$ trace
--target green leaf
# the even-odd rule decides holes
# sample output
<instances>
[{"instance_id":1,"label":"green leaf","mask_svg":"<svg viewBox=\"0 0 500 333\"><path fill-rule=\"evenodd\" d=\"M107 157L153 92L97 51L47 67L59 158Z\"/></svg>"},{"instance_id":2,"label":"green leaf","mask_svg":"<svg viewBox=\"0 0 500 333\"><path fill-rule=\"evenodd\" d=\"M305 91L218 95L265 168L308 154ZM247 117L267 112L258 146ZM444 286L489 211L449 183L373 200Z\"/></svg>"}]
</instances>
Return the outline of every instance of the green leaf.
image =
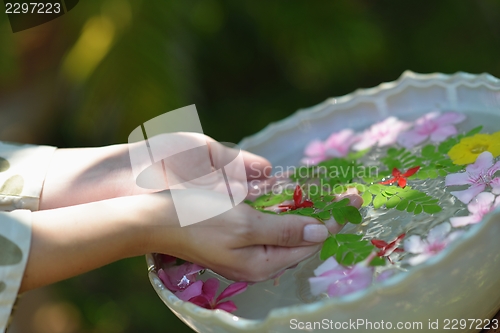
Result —
<instances>
[{"instance_id":1,"label":"green leaf","mask_svg":"<svg viewBox=\"0 0 500 333\"><path fill-rule=\"evenodd\" d=\"M384 205L387 201L387 198L381 194L379 192L378 196L377 194L373 200L373 203L374 209L378 209Z\"/></svg>"},{"instance_id":2,"label":"green leaf","mask_svg":"<svg viewBox=\"0 0 500 333\"><path fill-rule=\"evenodd\" d=\"M407 209L409 205L409 201L406 199L405 199L401 201L396 207L397 210L402 211L407 210Z\"/></svg>"},{"instance_id":3,"label":"green leaf","mask_svg":"<svg viewBox=\"0 0 500 333\"><path fill-rule=\"evenodd\" d=\"M385 258L377 256L370 261L369 265L372 266L384 266L386 265L386 261Z\"/></svg>"},{"instance_id":4,"label":"green leaf","mask_svg":"<svg viewBox=\"0 0 500 333\"><path fill-rule=\"evenodd\" d=\"M483 128L482 124L481 126L476 127L469 131L470 132L465 133L464 137L467 137L472 136L479 133Z\"/></svg>"},{"instance_id":5,"label":"green leaf","mask_svg":"<svg viewBox=\"0 0 500 333\"><path fill-rule=\"evenodd\" d=\"M437 155L441 155L436 152L436 147L433 145L426 145L422 150L421 155L430 159L434 159L436 156Z\"/></svg>"},{"instance_id":6,"label":"green leaf","mask_svg":"<svg viewBox=\"0 0 500 333\"><path fill-rule=\"evenodd\" d=\"M413 201L411 202L409 202L408 206L406 210L408 210L406 211L410 213L414 212L416 205L417 204Z\"/></svg>"},{"instance_id":7,"label":"green leaf","mask_svg":"<svg viewBox=\"0 0 500 333\"><path fill-rule=\"evenodd\" d=\"M323 244L320 254L320 258L321 260L325 260L330 257L336 254L337 251L339 247L339 245L337 241L334 237L331 236L327 238Z\"/></svg>"},{"instance_id":8,"label":"green leaf","mask_svg":"<svg viewBox=\"0 0 500 333\"><path fill-rule=\"evenodd\" d=\"M418 204L416 204L416 206L413 212L415 214L413 215L417 215L421 213L422 213L423 210L422 205Z\"/></svg>"},{"instance_id":9,"label":"green leaf","mask_svg":"<svg viewBox=\"0 0 500 333\"><path fill-rule=\"evenodd\" d=\"M362 206L365 207L371 204L373 197L373 195L368 191L361 193L362 200L363 198L363 202Z\"/></svg>"},{"instance_id":10,"label":"green leaf","mask_svg":"<svg viewBox=\"0 0 500 333\"><path fill-rule=\"evenodd\" d=\"M362 235L348 234L337 234L329 237L324 243L320 254L320 258L325 261L329 256L334 256L338 263L345 266L349 266L365 260L376 248L367 240L362 240Z\"/></svg>"},{"instance_id":11,"label":"green leaf","mask_svg":"<svg viewBox=\"0 0 500 333\"><path fill-rule=\"evenodd\" d=\"M313 203L314 207L318 209L322 209L327 206L327 203L323 201L313 201Z\"/></svg>"},{"instance_id":12,"label":"green leaf","mask_svg":"<svg viewBox=\"0 0 500 333\"><path fill-rule=\"evenodd\" d=\"M259 197L252 203L250 203L251 206L256 207L269 207L283 202L287 200L291 200L293 197L293 193L289 191L285 191L285 192L279 194L275 194L271 192L267 194L265 194Z\"/></svg>"},{"instance_id":13,"label":"green leaf","mask_svg":"<svg viewBox=\"0 0 500 333\"><path fill-rule=\"evenodd\" d=\"M355 152L350 152L346 157L346 159L351 160L357 160L359 159L368 153L371 149L372 148L367 148L367 149Z\"/></svg>"},{"instance_id":14,"label":"green leaf","mask_svg":"<svg viewBox=\"0 0 500 333\"><path fill-rule=\"evenodd\" d=\"M377 184L373 184L368 187L368 190L371 194L376 195L380 194L380 193L382 190L382 185Z\"/></svg>"},{"instance_id":15,"label":"green leaf","mask_svg":"<svg viewBox=\"0 0 500 333\"><path fill-rule=\"evenodd\" d=\"M347 223L348 221L347 217L343 209L342 208L338 208L336 209L332 209L332 216L335 220L337 223L342 224L342 225Z\"/></svg>"},{"instance_id":16,"label":"green leaf","mask_svg":"<svg viewBox=\"0 0 500 333\"><path fill-rule=\"evenodd\" d=\"M311 215L311 216L319 219L323 221L331 218L331 212L329 211L323 211L316 214Z\"/></svg>"},{"instance_id":17,"label":"green leaf","mask_svg":"<svg viewBox=\"0 0 500 333\"><path fill-rule=\"evenodd\" d=\"M402 199L395 195L388 199L386 203L386 208L393 208L397 206L401 201Z\"/></svg>"},{"instance_id":18,"label":"green leaf","mask_svg":"<svg viewBox=\"0 0 500 333\"><path fill-rule=\"evenodd\" d=\"M431 204L433 205L423 205L423 208L424 212L429 213L427 214L432 214L440 212L442 209L441 207L436 204Z\"/></svg>"},{"instance_id":19,"label":"green leaf","mask_svg":"<svg viewBox=\"0 0 500 333\"><path fill-rule=\"evenodd\" d=\"M358 224L362 222L362 218L361 214L358 209L352 206L348 206L344 208L343 208L347 221L354 224Z\"/></svg>"},{"instance_id":20,"label":"green leaf","mask_svg":"<svg viewBox=\"0 0 500 333\"><path fill-rule=\"evenodd\" d=\"M359 241L361 240L363 236L362 235L350 234L338 234L334 236L338 241L345 242L352 242Z\"/></svg>"}]
</instances>

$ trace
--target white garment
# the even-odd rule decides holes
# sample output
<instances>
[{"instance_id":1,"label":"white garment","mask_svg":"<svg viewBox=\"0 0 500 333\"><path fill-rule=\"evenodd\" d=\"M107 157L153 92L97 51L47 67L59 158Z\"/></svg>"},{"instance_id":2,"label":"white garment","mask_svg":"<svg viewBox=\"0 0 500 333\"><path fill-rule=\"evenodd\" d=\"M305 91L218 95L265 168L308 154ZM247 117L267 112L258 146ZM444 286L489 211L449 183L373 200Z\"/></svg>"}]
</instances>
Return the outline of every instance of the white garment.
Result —
<instances>
[{"instance_id":1,"label":"white garment","mask_svg":"<svg viewBox=\"0 0 500 333\"><path fill-rule=\"evenodd\" d=\"M11 144L0 142L0 283L0 332L4 332L8 324L12 309L16 299L28 258L31 241L31 211L38 210L40 196L45 176L56 147Z\"/></svg>"}]
</instances>

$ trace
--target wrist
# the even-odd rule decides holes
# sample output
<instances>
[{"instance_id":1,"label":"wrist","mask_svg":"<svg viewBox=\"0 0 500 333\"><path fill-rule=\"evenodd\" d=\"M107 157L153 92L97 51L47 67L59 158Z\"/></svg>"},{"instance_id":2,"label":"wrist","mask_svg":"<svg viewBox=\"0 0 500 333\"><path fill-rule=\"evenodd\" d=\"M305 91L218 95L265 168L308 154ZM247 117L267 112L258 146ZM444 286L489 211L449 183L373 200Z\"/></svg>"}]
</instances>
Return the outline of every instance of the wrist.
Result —
<instances>
[{"instance_id":1,"label":"wrist","mask_svg":"<svg viewBox=\"0 0 500 333\"><path fill-rule=\"evenodd\" d=\"M183 234L177 218L170 192L165 191L159 193L139 195L127 198L130 204L127 205L132 226L131 229L134 234L133 243L135 247L135 255L143 255L149 253L166 253L172 255L179 253L182 244Z\"/></svg>"}]
</instances>

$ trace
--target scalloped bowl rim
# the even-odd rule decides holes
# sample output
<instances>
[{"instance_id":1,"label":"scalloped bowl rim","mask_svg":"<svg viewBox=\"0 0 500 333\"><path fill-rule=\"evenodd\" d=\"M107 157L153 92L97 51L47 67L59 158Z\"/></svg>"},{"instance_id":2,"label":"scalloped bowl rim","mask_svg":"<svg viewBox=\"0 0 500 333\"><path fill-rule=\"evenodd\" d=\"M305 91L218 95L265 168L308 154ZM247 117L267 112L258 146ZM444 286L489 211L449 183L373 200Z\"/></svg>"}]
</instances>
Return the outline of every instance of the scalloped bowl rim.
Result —
<instances>
[{"instance_id":1,"label":"scalloped bowl rim","mask_svg":"<svg viewBox=\"0 0 500 333\"><path fill-rule=\"evenodd\" d=\"M248 319L236 316L221 310L208 310L191 303L179 300L176 296L163 286L159 286L154 283L154 279L159 280L154 270L154 260L152 254L146 255L151 283L159 295L165 292L163 299L174 311L178 306L188 311L189 315L200 320L210 317L222 324L229 325L239 330L250 330L261 329L273 322L288 319L299 313L302 315L314 312L321 308L351 306L381 291L387 291L401 286L405 283L410 284L424 274L431 271L446 260L460 253L460 249L473 245L475 239L482 233L486 232L495 219L500 217L500 206L493 211L486 215L481 222L473 226L463 234L459 241L453 242L441 252L408 271L393 276L384 281L375 283L366 289L340 297L325 299L310 304L300 304L279 308L272 309L266 317L261 319ZM308 116L321 110L327 105L335 104L345 106L350 103L360 102L367 97L400 87L405 88L402 83L410 80L416 86L426 85L430 82L435 84L441 82L444 87L448 84L444 80L464 80L477 79L481 81L476 84L465 81L460 81L460 83L470 87L482 84L496 90L500 90L500 80L486 73L477 75L461 72L451 75L438 73L428 74L419 74L406 70L397 80L381 84L373 88L359 89L349 94L340 97L330 98L315 106L305 109L301 109L288 117L277 122L270 124L259 132L242 140L239 145L243 149L263 142L270 132L275 134L280 130L286 130L292 119L297 118L302 121L302 115L307 114ZM327 112L332 113L338 111L334 109Z\"/></svg>"}]
</instances>

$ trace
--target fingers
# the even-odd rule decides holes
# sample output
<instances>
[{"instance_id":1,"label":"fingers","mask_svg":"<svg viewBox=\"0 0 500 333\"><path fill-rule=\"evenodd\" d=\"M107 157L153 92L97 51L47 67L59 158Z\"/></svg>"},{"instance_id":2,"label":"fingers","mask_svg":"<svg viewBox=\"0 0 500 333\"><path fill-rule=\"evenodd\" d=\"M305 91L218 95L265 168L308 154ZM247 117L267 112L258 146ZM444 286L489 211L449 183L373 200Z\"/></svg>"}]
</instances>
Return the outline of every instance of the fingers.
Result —
<instances>
[{"instance_id":1,"label":"fingers","mask_svg":"<svg viewBox=\"0 0 500 333\"><path fill-rule=\"evenodd\" d=\"M313 218L296 215L285 215L265 214L247 206L249 211L245 214L249 224L247 229L248 233L246 238L246 242L241 243L239 247L258 245L272 245L285 247L306 246L323 242L328 236L328 231L325 225Z\"/></svg>"},{"instance_id":2,"label":"fingers","mask_svg":"<svg viewBox=\"0 0 500 333\"><path fill-rule=\"evenodd\" d=\"M223 144L212 140L208 141L212 160L215 168L218 169L225 166L237 158L240 153L243 160L247 178L248 180L263 179L268 178L272 170L271 163L266 159L262 157L240 149L232 148L225 143Z\"/></svg>"},{"instance_id":3,"label":"fingers","mask_svg":"<svg viewBox=\"0 0 500 333\"><path fill-rule=\"evenodd\" d=\"M236 274L230 277L234 280L257 282L267 280L272 278L282 271L295 265L308 258L318 252L321 247L320 244L298 247L257 246L239 249L240 253L236 254L242 258L246 258L245 262L245 266L238 271L232 271Z\"/></svg>"}]
</instances>

